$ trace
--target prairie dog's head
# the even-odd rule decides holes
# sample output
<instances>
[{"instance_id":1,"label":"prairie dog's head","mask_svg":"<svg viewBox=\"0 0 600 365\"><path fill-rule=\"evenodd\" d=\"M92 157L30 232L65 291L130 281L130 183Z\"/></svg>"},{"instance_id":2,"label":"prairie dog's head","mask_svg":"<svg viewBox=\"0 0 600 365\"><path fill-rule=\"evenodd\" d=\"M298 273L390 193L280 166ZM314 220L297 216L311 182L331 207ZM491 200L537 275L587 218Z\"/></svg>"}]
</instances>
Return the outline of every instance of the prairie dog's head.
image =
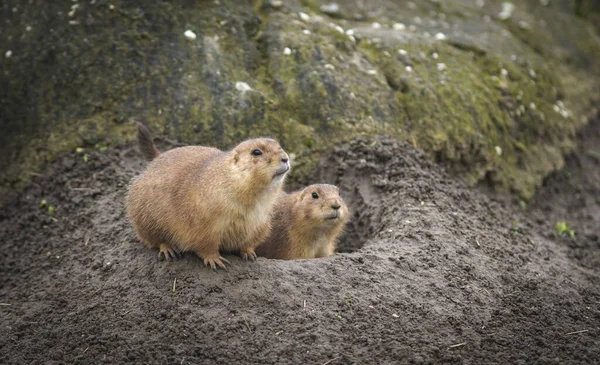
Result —
<instances>
[{"instance_id":1,"label":"prairie dog's head","mask_svg":"<svg viewBox=\"0 0 600 365\"><path fill-rule=\"evenodd\" d=\"M343 228L349 217L349 211L347 206L341 197L337 186L326 184L315 184L306 187L298 194L296 204L296 209L300 210L301 215L299 217L308 221L312 224L314 229L326 233L333 230Z\"/></svg>"},{"instance_id":2,"label":"prairie dog's head","mask_svg":"<svg viewBox=\"0 0 600 365\"><path fill-rule=\"evenodd\" d=\"M232 150L232 156L235 170L242 175L245 180L249 179L255 187L265 187L270 185L277 186L281 184L290 168L289 157L276 140L265 138L258 138L244 141L237 146Z\"/></svg>"}]
</instances>

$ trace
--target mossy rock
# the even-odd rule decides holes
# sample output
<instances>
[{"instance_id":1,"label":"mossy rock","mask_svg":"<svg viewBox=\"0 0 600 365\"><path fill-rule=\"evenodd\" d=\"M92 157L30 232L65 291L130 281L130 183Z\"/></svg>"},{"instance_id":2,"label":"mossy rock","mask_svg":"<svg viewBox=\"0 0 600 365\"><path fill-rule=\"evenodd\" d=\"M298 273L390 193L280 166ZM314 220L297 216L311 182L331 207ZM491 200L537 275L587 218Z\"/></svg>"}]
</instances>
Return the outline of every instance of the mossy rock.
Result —
<instances>
[{"instance_id":1,"label":"mossy rock","mask_svg":"<svg viewBox=\"0 0 600 365\"><path fill-rule=\"evenodd\" d=\"M563 165L563 156L571 150L574 136L599 102L600 41L593 24L595 4L582 4L590 16L581 16L582 6L570 1L534 1L516 2L512 8L499 1L485 1L484 7L471 0L447 2L337 1L339 12L321 11L324 1L208 1L175 3L159 1L143 4L129 1L47 2L28 7L15 0L8 0L2 5L0 100L2 190L6 192L21 185L42 163L76 147L103 148L132 139L134 130L132 119L146 122L154 133L187 143L206 144L228 149L244 138L268 135L277 138L294 157L294 178L301 179L309 173L322 154L341 141L360 135L387 134L413 143L472 183L487 181L495 187L529 197L547 174ZM189 40L183 34L189 28L197 37Z\"/></svg>"}]
</instances>

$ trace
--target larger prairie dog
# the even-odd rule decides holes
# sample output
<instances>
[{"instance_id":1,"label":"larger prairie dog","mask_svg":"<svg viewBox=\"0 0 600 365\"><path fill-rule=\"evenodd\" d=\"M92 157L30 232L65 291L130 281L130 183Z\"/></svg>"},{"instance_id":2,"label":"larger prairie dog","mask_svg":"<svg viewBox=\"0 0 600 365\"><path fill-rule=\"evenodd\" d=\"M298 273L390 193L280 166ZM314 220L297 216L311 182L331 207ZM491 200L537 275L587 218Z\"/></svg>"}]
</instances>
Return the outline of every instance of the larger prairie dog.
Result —
<instances>
[{"instance_id":1,"label":"larger prairie dog","mask_svg":"<svg viewBox=\"0 0 600 365\"><path fill-rule=\"evenodd\" d=\"M342 232L349 217L349 210L340 196L338 188L334 185L322 184L315 184L290 194L281 192L276 205L273 217L273 228L268 238L255 250L259 256L275 259L308 259L328 256L334 253L337 239Z\"/></svg>"},{"instance_id":2,"label":"larger prairie dog","mask_svg":"<svg viewBox=\"0 0 600 365\"><path fill-rule=\"evenodd\" d=\"M190 146L177 148L161 153L156 149L149 131L142 124L138 124L138 140L142 153L151 161L144 172L132 180L126 200L127 212L140 239L147 247L159 249L159 257L163 256L168 260L176 259L179 252L192 251L202 258L205 266L225 268L225 263L230 263L219 254L223 251L238 252L242 258L255 260L255 247L269 235L271 228L271 214L278 195L290 166L287 154L275 140L263 138L246 140L230 151L224 152L212 147Z\"/></svg>"}]
</instances>

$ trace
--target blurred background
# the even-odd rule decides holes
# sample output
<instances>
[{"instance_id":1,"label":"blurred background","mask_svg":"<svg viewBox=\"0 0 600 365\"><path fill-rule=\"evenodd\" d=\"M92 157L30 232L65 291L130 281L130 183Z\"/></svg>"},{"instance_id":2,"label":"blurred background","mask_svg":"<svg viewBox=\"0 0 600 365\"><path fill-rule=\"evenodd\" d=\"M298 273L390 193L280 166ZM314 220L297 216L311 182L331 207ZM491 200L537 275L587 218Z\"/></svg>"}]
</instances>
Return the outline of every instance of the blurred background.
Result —
<instances>
[{"instance_id":1,"label":"blurred background","mask_svg":"<svg viewBox=\"0 0 600 365\"><path fill-rule=\"evenodd\" d=\"M314 169L320 156L335 144L359 135L386 134L425 150L430 159L442 162L470 183L484 182L503 191L512 191L527 199L544 177L564 164L563 156L573 149L573 137L594 113L599 102L600 48L600 1L590 0L535 0L506 2L489 0L413 1L369 0L157 1L153 2L93 0L79 1L3 0L0 6L0 164L2 192L8 192L28 181L43 162L55 160L57 154L79 148L101 150L133 139L133 119L145 122L156 135L176 142L213 145L225 149L248 137L267 135L277 138L294 157L294 179L300 179Z\"/></svg>"}]
</instances>

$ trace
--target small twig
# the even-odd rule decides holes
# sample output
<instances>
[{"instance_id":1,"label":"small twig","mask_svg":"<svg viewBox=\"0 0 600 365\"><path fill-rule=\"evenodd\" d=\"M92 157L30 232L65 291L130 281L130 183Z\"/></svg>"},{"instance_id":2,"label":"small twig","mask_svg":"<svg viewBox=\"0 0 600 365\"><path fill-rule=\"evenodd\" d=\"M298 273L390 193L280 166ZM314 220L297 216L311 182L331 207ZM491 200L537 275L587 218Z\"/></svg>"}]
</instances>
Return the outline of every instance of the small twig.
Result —
<instances>
[{"instance_id":1,"label":"small twig","mask_svg":"<svg viewBox=\"0 0 600 365\"><path fill-rule=\"evenodd\" d=\"M578 331L570 332L565 335L570 335L582 333L589 332L589 330L580 330Z\"/></svg>"},{"instance_id":2,"label":"small twig","mask_svg":"<svg viewBox=\"0 0 600 365\"><path fill-rule=\"evenodd\" d=\"M172 292L174 293L176 289L176 284L177 280L175 277L173 284Z\"/></svg>"},{"instance_id":3,"label":"small twig","mask_svg":"<svg viewBox=\"0 0 600 365\"><path fill-rule=\"evenodd\" d=\"M71 190L78 191L89 191L94 189L90 188L84 188L78 187L80 188L71 188Z\"/></svg>"},{"instance_id":4,"label":"small twig","mask_svg":"<svg viewBox=\"0 0 600 365\"><path fill-rule=\"evenodd\" d=\"M184 364L183 363L185 359L185 357L183 357L180 363L180 364Z\"/></svg>"},{"instance_id":5,"label":"small twig","mask_svg":"<svg viewBox=\"0 0 600 365\"><path fill-rule=\"evenodd\" d=\"M464 343L461 343L449 346L448 349L450 349L464 346L465 344L466 346L466 342L462 342Z\"/></svg>"},{"instance_id":6,"label":"small twig","mask_svg":"<svg viewBox=\"0 0 600 365\"><path fill-rule=\"evenodd\" d=\"M482 247L481 246L477 238L476 237L475 241L478 247Z\"/></svg>"},{"instance_id":7,"label":"small twig","mask_svg":"<svg viewBox=\"0 0 600 365\"><path fill-rule=\"evenodd\" d=\"M245 316L242 315L242 317L246 325L246 328L247 326L249 332L252 332L248 323L245 317Z\"/></svg>"},{"instance_id":8,"label":"small twig","mask_svg":"<svg viewBox=\"0 0 600 365\"><path fill-rule=\"evenodd\" d=\"M89 345L83 352L83 354L85 354L89 348Z\"/></svg>"},{"instance_id":9,"label":"small twig","mask_svg":"<svg viewBox=\"0 0 600 365\"><path fill-rule=\"evenodd\" d=\"M279 331L274 334L277 336L284 332L285 331Z\"/></svg>"},{"instance_id":10,"label":"small twig","mask_svg":"<svg viewBox=\"0 0 600 365\"><path fill-rule=\"evenodd\" d=\"M304 300L303 303L303 308L306 308L306 300Z\"/></svg>"},{"instance_id":11,"label":"small twig","mask_svg":"<svg viewBox=\"0 0 600 365\"><path fill-rule=\"evenodd\" d=\"M329 364L334 361L342 358L342 356L340 356L329 360L322 364L322 365L326 365Z\"/></svg>"},{"instance_id":12,"label":"small twig","mask_svg":"<svg viewBox=\"0 0 600 365\"><path fill-rule=\"evenodd\" d=\"M11 304L9 303L0 303L0 306L11 306Z\"/></svg>"},{"instance_id":13,"label":"small twig","mask_svg":"<svg viewBox=\"0 0 600 365\"><path fill-rule=\"evenodd\" d=\"M84 242L84 246L87 246L90 240L90 238L89 234L86 234L85 237Z\"/></svg>"}]
</instances>

